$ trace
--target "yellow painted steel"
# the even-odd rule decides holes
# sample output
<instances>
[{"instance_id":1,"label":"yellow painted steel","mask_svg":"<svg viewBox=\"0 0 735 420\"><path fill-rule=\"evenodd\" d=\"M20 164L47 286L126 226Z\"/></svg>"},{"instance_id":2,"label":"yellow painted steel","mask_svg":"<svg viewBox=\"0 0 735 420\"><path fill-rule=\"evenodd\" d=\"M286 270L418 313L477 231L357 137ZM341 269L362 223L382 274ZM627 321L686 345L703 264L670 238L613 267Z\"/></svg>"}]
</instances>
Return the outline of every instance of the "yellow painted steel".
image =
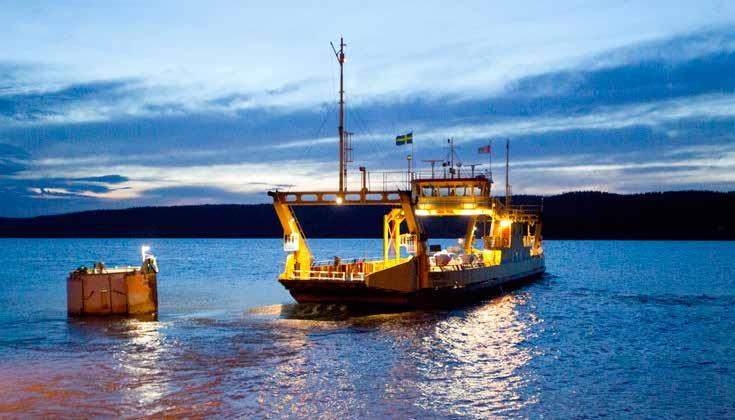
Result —
<instances>
[{"instance_id":1,"label":"yellow painted steel","mask_svg":"<svg viewBox=\"0 0 735 420\"><path fill-rule=\"evenodd\" d=\"M427 252L427 245L426 243L428 238L424 231L420 220L417 218L411 192L403 191L400 193L401 205L409 233L413 235L417 238L416 243L415 256L417 267L417 287L422 288L429 287L429 280L428 276L429 268L429 262Z\"/></svg>"},{"instance_id":2,"label":"yellow painted steel","mask_svg":"<svg viewBox=\"0 0 735 420\"><path fill-rule=\"evenodd\" d=\"M402 214L402 210L397 208L391 210L388 214L384 216L384 232L383 251L384 261L388 261L390 257L391 246L394 251L394 260L400 260L400 226L405 219Z\"/></svg>"},{"instance_id":3,"label":"yellow painted steel","mask_svg":"<svg viewBox=\"0 0 735 420\"><path fill-rule=\"evenodd\" d=\"M319 206L340 204L351 205L396 205L400 204L399 191L369 191L364 188L359 191L315 191L281 192L276 191L268 193L275 199L290 205L308 206L313 205L319 205Z\"/></svg>"},{"instance_id":4,"label":"yellow painted steel","mask_svg":"<svg viewBox=\"0 0 735 420\"><path fill-rule=\"evenodd\" d=\"M520 206L506 207L500 200L490 197L490 180L479 178L432 179L413 179L411 191L390 191L372 192L365 188L357 192L333 192L323 191L301 192L270 192L278 218L284 230L284 238L290 240L290 248L282 278L309 280L315 275L339 278L349 275L363 276L391 268L413 259L416 269L416 288L430 287L429 276L430 267L427 249L427 238L419 216L470 216L465 237L464 252L482 259L482 263L487 266L500 264L504 254L511 246L510 242L512 225L516 223L526 223L528 231L523 243L532 246L531 253L535 253L541 241L540 211L535 206ZM396 205L384 216L383 237L383 259L378 261L356 261L343 263L336 259L333 265L313 265L313 257L291 206L326 205L375 205ZM408 233L414 237L411 243L415 242L414 256L402 257L401 252L401 233L403 224ZM475 231L479 221L491 222L490 235L483 235L484 246L482 250L474 248ZM530 226L535 227L531 235Z\"/></svg>"},{"instance_id":5,"label":"yellow painted steel","mask_svg":"<svg viewBox=\"0 0 735 420\"><path fill-rule=\"evenodd\" d=\"M475 216L470 218L465 236L464 251L467 255L468 254L472 253L474 240L475 240L475 231L477 224L478 218L479 217Z\"/></svg>"},{"instance_id":6,"label":"yellow painted steel","mask_svg":"<svg viewBox=\"0 0 735 420\"><path fill-rule=\"evenodd\" d=\"M274 207L278 218L283 228L285 237L294 234L298 234L298 249L292 253L288 253L284 275L288 278L293 278L294 270L296 270L300 273L300 277L305 279L308 278L308 271L311 265L313 258L305 239L303 232L295 216L288 205L281 202L278 198L274 196Z\"/></svg>"}]
</instances>

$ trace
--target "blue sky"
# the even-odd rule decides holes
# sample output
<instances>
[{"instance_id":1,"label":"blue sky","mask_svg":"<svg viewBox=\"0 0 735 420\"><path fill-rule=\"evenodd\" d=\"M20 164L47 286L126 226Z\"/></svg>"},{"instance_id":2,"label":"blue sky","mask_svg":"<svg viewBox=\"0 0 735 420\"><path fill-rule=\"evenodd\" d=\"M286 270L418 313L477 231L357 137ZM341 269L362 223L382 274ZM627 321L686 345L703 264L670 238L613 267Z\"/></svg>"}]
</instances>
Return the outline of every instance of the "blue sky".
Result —
<instances>
[{"instance_id":1,"label":"blue sky","mask_svg":"<svg viewBox=\"0 0 735 420\"><path fill-rule=\"evenodd\" d=\"M0 21L0 216L27 216L89 209L155 205L268 202L264 191L274 188L336 188L338 67L328 42L346 37L347 129L355 133L353 174L359 164L375 171L404 168L407 149L393 146L394 135L414 131L416 160L443 158L445 138L454 137L464 163L485 162L475 150L492 139L495 163L504 160L500 139L512 139L512 185L515 193L551 194L570 190L598 190L623 193L686 189L735 190L735 3L724 1L677 2L672 0L640 2L461 2L460 6L439 2L369 2L369 6L323 2L317 7L301 2L49 2L4 2ZM503 190L501 165L495 165L498 192Z\"/></svg>"}]
</instances>

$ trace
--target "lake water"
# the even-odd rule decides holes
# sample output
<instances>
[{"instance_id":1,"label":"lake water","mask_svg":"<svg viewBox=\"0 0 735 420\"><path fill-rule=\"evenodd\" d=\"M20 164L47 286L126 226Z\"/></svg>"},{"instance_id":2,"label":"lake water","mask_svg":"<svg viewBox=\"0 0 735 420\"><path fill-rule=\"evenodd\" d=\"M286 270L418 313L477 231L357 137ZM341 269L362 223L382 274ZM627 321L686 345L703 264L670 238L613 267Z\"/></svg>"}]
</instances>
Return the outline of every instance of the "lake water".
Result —
<instances>
[{"instance_id":1,"label":"lake water","mask_svg":"<svg viewBox=\"0 0 735 420\"><path fill-rule=\"evenodd\" d=\"M351 314L342 307L298 306L275 280L283 255L279 240L123 239L0 239L0 414L116 416L169 415L380 417L548 417L611 416L712 418L735 416L735 242L545 241L548 274L540 281L506 295L458 310L366 315ZM159 261L160 320L69 320L65 314L65 274L83 263L104 260L108 265L138 263L141 244L150 244ZM380 253L381 240L310 240L319 257L330 258L337 249L354 256Z\"/></svg>"}]
</instances>

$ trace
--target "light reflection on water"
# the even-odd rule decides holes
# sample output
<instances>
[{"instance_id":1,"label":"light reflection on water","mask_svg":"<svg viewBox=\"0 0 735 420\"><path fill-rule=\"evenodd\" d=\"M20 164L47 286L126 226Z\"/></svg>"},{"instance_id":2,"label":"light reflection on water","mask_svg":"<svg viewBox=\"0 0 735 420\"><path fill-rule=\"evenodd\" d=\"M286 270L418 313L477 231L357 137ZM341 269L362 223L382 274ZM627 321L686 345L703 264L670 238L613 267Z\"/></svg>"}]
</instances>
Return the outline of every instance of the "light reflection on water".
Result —
<instances>
[{"instance_id":1,"label":"light reflection on water","mask_svg":"<svg viewBox=\"0 0 735 420\"><path fill-rule=\"evenodd\" d=\"M526 383L519 369L532 357L529 350L520 346L529 330L526 321L519 320L516 306L524 300L523 294L505 296L466 310L467 314L452 312L414 312L352 316L345 308L313 305L275 305L254 309L232 320L186 318L167 321L110 320L72 321L69 327L72 334L85 337L86 344L76 353L18 373L28 385L19 389L2 389L10 399L0 398L0 408L9 411L27 411L41 415L57 414L76 406L100 415L138 414L143 415L200 415L228 413L315 416L326 411L335 416L365 415L382 416L400 413L487 416L535 402L519 390ZM56 371L55 381L43 381L44 370L51 368ZM21 402L14 407L8 401ZM319 319L303 319L305 315Z\"/></svg>"},{"instance_id":2,"label":"light reflection on water","mask_svg":"<svg viewBox=\"0 0 735 420\"><path fill-rule=\"evenodd\" d=\"M159 330L163 327L157 322L140 322L132 321L127 332L129 344L126 348L113 354L117 366L115 370L125 378L130 378L130 383L136 385L129 385L125 391L124 399L133 402L138 405L147 406L160 399L170 391L166 377L166 372L163 368L162 357L165 350L162 335Z\"/></svg>"},{"instance_id":3,"label":"light reflection on water","mask_svg":"<svg viewBox=\"0 0 735 420\"><path fill-rule=\"evenodd\" d=\"M458 312L415 312L356 316L341 321L305 320L303 315L314 316L315 305L297 305L279 308L282 317L274 322L292 331L289 344L298 350L294 358L278 366L266 382L278 384L278 389L261 393L257 402L264 405L274 399L276 405L269 408L269 413L315 415L327 408L330 413L348 415L355 412L378 416L402 413L485 416L518 409L537 400L535 396L522 395L521 389L526 382L520 369L532 357L530 350L522 346L529 330L527 322L540 322L532 316L520 321L516 305L523 304L524 294L502 296L484 304ZM361 347L319 349L316 355L311 354L324 338L336 335L350 337L354 334L373 336L366 340L360 340ZM319 366L321 378L314 376L312 366ZM325 313L335 313L335 307L322 308ZM385 347L387 343L391 352L389 358ZM332 358L330 349L336 351Z\"/></svg>"},{"instance_id":4,"label":"light reflection on water","mask_svg":"<svg viewBox=\"0 0 735 420\"><path fill-rule=\"evenodd\" d=\"M267 254L278 242L169 240L153 243L163 270L158 286L162 307L159 321L128 319L68 320L64 312L63 269L36 264L44 258L65 259L79 248L104 254L135 247L126 242L98 241L19 241L1 249L0 330L0 415L69 416L177 416L435 417L549 416L730 417L735 413L735 317L731 309L735 301L735 274L724 262L735 260L733 244L684 243L548 242L550 276L523 288L478 304L449 311L420 311L385 314L356 314L338 305L295 305L276 282L270 267L280 253ZM212 254L229 263L259 252L255 274L238 271L229 264L214 264ZM333 242L316 240L313 247L327 249ZM694 268L690 262L698 259L709 263ZM351 244L357 250L364 240Z\"/></svg>"},{"instance_id":5,"label":"light reflection on water","mask_svg":"<svg viewBox=\"0 0 735 420\"><path fill-rule=\"evenodd\" d=\"M461 415L472 414L482 416L517 410L523 406L538 401L535 395L523 395L521 391L527 381L521 368L532 358L531 350L522 346L529 333L528 316L521 320L515 306L524 299L524 294L502 296L487 304L470 310L463 316L451 316L438 322L434 327L434 333L423 337L419 353L413 355L422 378L417 384L422 394L417 404L434 410L451 406L451 414Z\"/></svg>"}]
</instances>

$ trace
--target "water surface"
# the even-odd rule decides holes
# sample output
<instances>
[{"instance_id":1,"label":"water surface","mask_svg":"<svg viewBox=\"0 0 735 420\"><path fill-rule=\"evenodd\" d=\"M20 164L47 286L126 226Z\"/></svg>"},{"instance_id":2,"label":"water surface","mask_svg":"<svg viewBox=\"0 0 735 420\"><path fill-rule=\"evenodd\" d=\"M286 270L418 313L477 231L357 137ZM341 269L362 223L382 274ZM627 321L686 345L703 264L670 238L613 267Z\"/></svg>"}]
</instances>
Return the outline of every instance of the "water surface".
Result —
<instances>
[{"instance_id":1,"label":"water surface","mask_svg":"<svg viewBox=\"0 0 735 420\"><path fill-rule=\"evenodd\" d=\"M522 417L619 416L733 417L735 413L735 242L546 241L548 275L538 282L503 296L457 310L358 315L338 306L297 306L275 280L283 256L279 240L99 239L0 239L0 414L133 416L148 415L302 416L355 417ZM162 271L159 277L160 315L158 321L116 320L68 320L65 311L65 275L82 263L103 260L109 265L137 262L139 245L151 244ZM338 250L353 256L374 255L381 249L380 240L310 240L319 258L329 258Z\"/></svg>"}]
</instances>

